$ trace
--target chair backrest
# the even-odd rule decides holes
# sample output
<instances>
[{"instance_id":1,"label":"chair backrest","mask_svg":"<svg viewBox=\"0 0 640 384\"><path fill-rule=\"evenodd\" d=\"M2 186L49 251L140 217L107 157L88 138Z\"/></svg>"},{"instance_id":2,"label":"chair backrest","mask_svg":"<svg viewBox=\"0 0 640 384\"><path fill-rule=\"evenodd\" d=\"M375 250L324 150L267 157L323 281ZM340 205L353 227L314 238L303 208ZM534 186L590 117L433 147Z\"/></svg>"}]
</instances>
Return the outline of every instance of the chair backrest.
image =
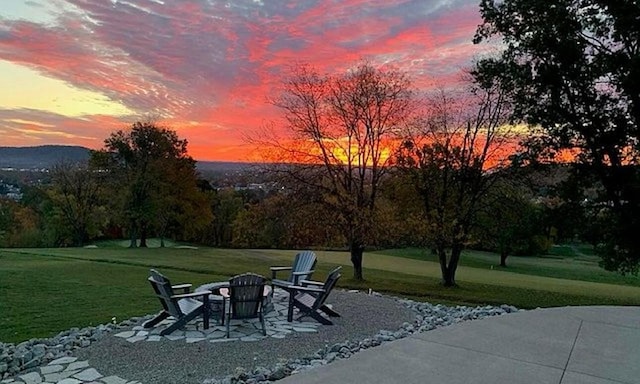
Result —
<instances>
[{"instance_id":1,"label":"chair backrest","mask_svg":"<svg viewBox=\"0 0 640 384\"><path fill-rule=\"evenodd\" d=\"M341 276L340 272L342 267L338 266L331 271L327 277L324 284L322 288L324 292L319 295L313 305L313 309L316 309L322 306L335 286L337 282Z\"/></svg>"},{"instance_id":2,"label":"chair backrest","mask_svg":"<svg viewBox=\"0 0 640 384\"><path fill-rule=\"evenodd\" d=\"M236 319L251 318L256 318L261 310L263 299L263 295L266 279L262 276L251 273L244 274L235 276L229 280L229 296L230 300L231 316Z\"/></svg>"},{"instance_id":3,"label":"chair backrest","mask_svg":"<svg viewBox=\"0 0 640 384\"><path fill-rule=\"evenodd\" d=\"M154 269L151 269L148 280L152 286L163 307L164 310L174 317L179 318L183 316L183 314L178 304L177 300L171 298L174 293L169 279Z\"/></svg>"},{"instance_id":4,"label":"chair backrest","mask_svg":"<svg viewBox=\"0 0 640 384\"><path fill-rule=\"evenodd\" d=\"M317 260L316 254L312 251L304 251L297 254L296 255L293 263L291 272L302 272L311 271L315 267ZM294 277L293 273L289 276L289 281L294 284L296 277L298 281L308 279L310 279L312 273L311 272L305 275L298 275Z\"/></svg>"}]
</instances>

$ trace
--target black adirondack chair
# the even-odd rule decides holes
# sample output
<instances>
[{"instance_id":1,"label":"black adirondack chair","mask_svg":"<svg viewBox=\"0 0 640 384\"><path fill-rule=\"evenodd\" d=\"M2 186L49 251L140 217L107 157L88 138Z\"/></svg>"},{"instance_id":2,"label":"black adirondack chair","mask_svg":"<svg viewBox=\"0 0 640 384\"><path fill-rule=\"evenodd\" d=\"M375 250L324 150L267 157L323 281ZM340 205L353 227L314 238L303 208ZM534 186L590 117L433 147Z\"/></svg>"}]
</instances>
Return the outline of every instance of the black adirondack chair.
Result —
<instances>
[{"instance_id":1,"label":"black adirondack chair","mask_svg":"<svg viewBox=\"0 0 640 384\"><path fill-rule=\"evenodd\" d=\"M297 254L291 267L274 266L270 268L272 275L272 287L276 287L286 288L291 285L298 285L301 280L309 280L314 271L313 268L315 267L317 260L316 254L311 251L305 251ZM277 271L290 271L289 277L286 279L277 279Z\"/></svg>"},{"instance_id":2,"label":"black adirondack chair","mask_svg":"<svg viewBox=\"0 0 640 384\"><path fill-rule=\"evenodd\" d=\"M294 308L298 308L300 312L298 319L306 316L310 316L319 322L326 325L333 325L332 321L322 316L320 312L323 312L330 317L341 317L338 313L328 306L325 303L332 290L341 276L340 271L342 267L338 267L330 272L324 283L306 280L301 280L299 286L292 286L286 287L290 294L287 320L290 322L293 320L293 312Z\"/></svg>"},{"instance_id":3,"label":"black adirondack chair","mask_svg":"<svg viewBox=\"0 0 640 384\"><path fill-rule=\"evenodd\" d=\"M257 274L249 273L235 276L229 280L229 304L226 323L227 327L226 332L227 339L229 337L230 329L230 320L233 319L259 318L262 326L262 332L266 337L266 330L263 312L263 301L266 278Z\"/></svg>"},{"instance_id":4,"label":"black adirondack chair","mask_svg":"<svg viewBox=\"0 0 640 384\"><path fill-rule=\"evenodd\" d=\"M143 324L143 328L149 328L154 326L163 320L171 316L175 317L175 322L165 329L161 331L160 335L165 335L169 334L175 330L183 327L190 321L200 315L202 316L205 329L209 328L209 316L208 312L210 291L202 291L190 293L191 284L171 285L169 279L152 268L148 280L152 286L163 307L162 311L152 319ZM182 290L183 294L177 294L174 292ZM201 301L193 298L200 297Z\"/></svg>"}]
</instances>

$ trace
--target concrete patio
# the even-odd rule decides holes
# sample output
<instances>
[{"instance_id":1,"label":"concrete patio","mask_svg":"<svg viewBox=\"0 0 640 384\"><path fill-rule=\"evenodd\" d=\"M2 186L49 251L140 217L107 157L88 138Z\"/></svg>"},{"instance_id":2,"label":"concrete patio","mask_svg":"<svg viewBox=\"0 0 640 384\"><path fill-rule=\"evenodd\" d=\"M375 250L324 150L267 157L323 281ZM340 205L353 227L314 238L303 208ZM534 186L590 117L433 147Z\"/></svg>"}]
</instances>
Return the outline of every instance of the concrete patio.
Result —
<instances>
[{"instance_id":1,"label":"concrete patio","mask_svg":"<svg viewBox=\"0 0 640 384\"><path fill-rule=\"evenodd\" d=\"M304 384L321 383L442 383L455 384L482 383L493 384L506 383L601 384L640 384L640 307L569 307L535 310L459 324L412 336L361 352L351 358L288 377L279 382Z\"/></svg>"}]
</instances>

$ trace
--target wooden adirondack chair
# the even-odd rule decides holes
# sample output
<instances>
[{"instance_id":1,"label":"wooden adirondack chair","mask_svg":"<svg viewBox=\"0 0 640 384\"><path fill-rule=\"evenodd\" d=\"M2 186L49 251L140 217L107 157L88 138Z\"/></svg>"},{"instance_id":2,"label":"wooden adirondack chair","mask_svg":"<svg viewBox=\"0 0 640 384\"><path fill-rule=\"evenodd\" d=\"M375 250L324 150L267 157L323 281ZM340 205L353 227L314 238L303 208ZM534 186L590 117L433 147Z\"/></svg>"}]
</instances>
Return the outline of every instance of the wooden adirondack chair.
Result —
<instances>
[{"instance_id":1,"label":"wooden adirondack chair","mask_svg":"<svg viewBox=\"0 0 640 384\"><path fill-rule=\"evenodd\" d=\"M190 293L191 284L171 285L169 279L152 268L148 280L153 288L162 305L163 309L158 315L143 324L143 328L149 328L154 326L171 315L175 318L175 322L161 332L161 335L169 334L175 330L181 328L197 316L202 315L205 329L209 328L209 316L208 312L210 291L202 291ZM181 289L184 293L180 294L174 292ZM201 301L193 299L195 297L201 297Z\"/></svg>"},{"instance_id":2,"label":"wooden adirondack chair","mask_svg":"<svg viewBox=\"0 0 640 384\"><path fill-rule=\"evenodd\" d=\"M338 313L324 303L341 276L340 271L342 267L339 266L330 272L325 283L306 280L301 280L299 286L292 285L286 288L290 292L288 314L287 319L290 323L293 319L293 313L294 307L299 309L300 313L299 319L306 316L310 316L319 322L326 325L331 325L334 323L320 314L322 311L330 317L341 317Z\"/></svg>"},{"instance_id":3,"label":"wooden adirondack chair","mask_svg":"<svg viewBox=\"0 0 640 384\"><path fill-rule=\"evenodd\" d=\"M251 273L237 275L229 280L229 304L226 323L226 336L229 337L230 331L230 320L233 319L259 318L262 326L262 332L266 337L266 330L263 312L263 301L266 279L262 276Z\"/></svg>"},{"instance_id":4,"label":"wooden adirondack chair","mask_svg":"<svg viewBox=\"0 0 640 384\"><path fill-rule=\"evenodd\" d=\"M309 280L314 271L313 268L315 267L317 260L316 254L311 251L305 251L297 254L291 267L284 267L278 266L270 267L272 274L272 285L275 289L276 286L283 288L285 288L291 285L298 285L301 280ZM287 280L277 279L277 271L291 271Z\"/></svg>"}]
</instances>

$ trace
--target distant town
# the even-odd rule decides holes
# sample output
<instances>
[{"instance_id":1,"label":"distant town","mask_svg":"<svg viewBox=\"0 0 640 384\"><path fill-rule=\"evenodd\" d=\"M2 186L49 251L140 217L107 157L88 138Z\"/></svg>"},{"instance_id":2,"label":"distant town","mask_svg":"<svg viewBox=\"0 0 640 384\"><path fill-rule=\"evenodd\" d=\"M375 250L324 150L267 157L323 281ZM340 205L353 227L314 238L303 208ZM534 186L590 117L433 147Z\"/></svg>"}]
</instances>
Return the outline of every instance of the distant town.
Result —
<instances>
[{"instance_id":1,"label":"distant town","mask_svg":"<svg viewBox=\"0 0 640 384\"><path fill-rule=\"evenodd\" d=\"M49 171L55 165L63 161L78 162L85 162L88 158L89 149L82 147L49 145L38 147L0 147L0 196L17 201L21 200L23 196L23 189L27 187L47 184L50 180ZM256 164L244 163L199 161L197 167L201 177L209 183L212 188L217 190L226 189L256 191L262 191L267 192L277 187L274 183L267 180Z\"/></svg>"}]
</instances>

